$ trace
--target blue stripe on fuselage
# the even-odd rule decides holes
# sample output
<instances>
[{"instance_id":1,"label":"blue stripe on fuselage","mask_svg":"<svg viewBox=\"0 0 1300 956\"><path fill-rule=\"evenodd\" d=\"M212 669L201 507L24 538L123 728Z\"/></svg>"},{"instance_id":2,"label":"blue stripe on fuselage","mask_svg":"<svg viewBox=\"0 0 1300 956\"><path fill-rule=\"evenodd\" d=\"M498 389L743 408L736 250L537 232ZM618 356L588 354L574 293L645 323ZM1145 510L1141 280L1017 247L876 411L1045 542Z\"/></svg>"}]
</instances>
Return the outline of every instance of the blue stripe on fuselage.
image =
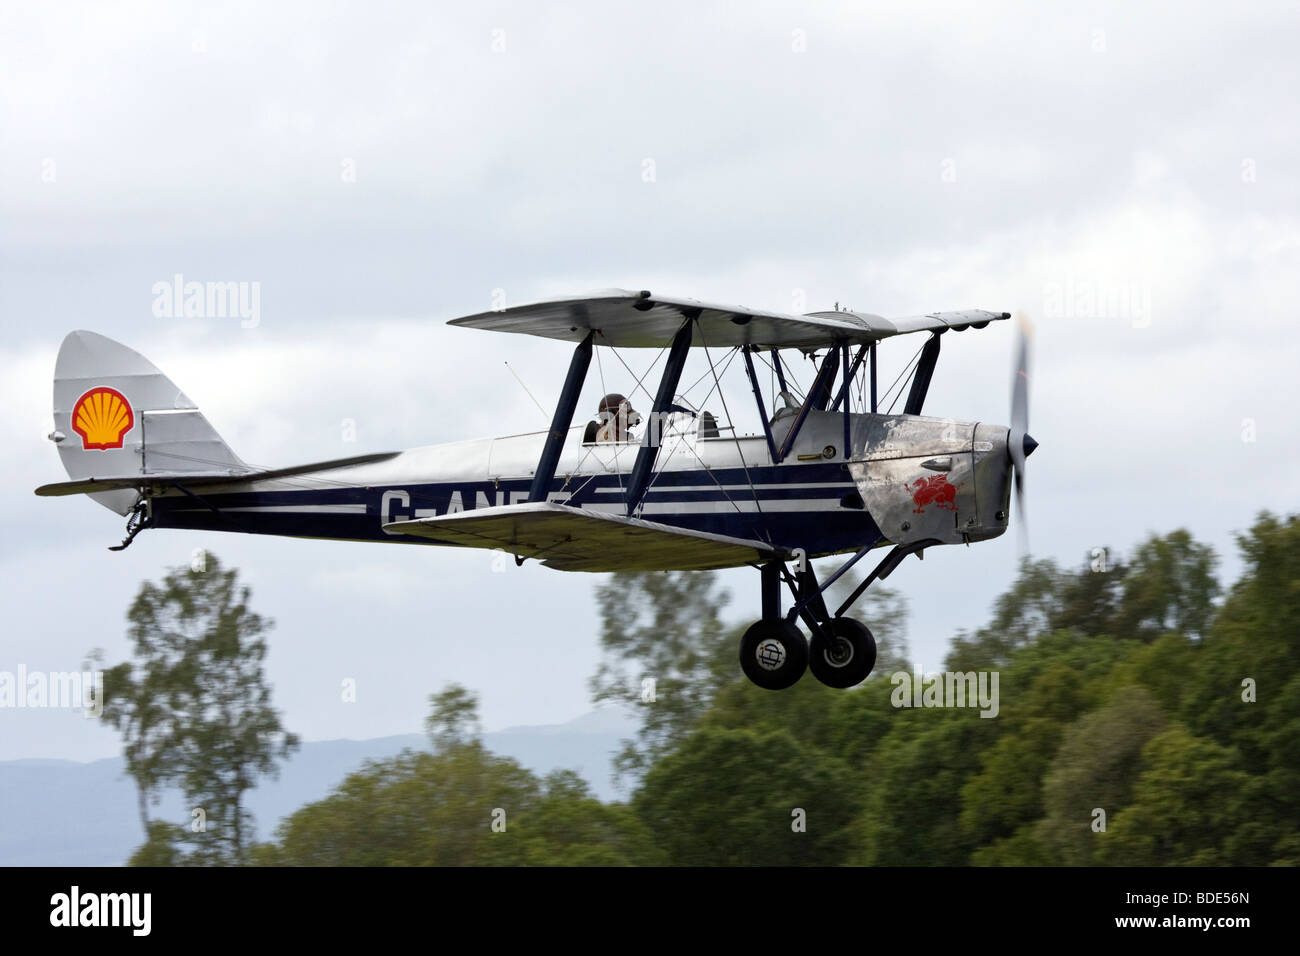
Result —
<instances>
[{"instance_id":1,"label":"blue stripe on fuselage","mask_svg":"<svg viewBox=\"0 0 1300 956\"><path fill-rule=\"evenodd\" d=\"M819 462L810 464L740 468L660 472L646 495L642 517L658 523L741 538L763 540L784 548L803 548L810 556L854 549L880 536L875 524L864 508L843 505L842 501L861 502L842 462ZM338 539L430 544L431 539L384 533L382 523L526 501L531 478L322 488L320 479L306 478L301 489L258 492L222 492L202 493L202 501L178 493L152 499L153 526ZM606 474L555 480L550 493L553 500L570 499L583 507L622 513L626 476Z\"/></svg>"}]
</instances>

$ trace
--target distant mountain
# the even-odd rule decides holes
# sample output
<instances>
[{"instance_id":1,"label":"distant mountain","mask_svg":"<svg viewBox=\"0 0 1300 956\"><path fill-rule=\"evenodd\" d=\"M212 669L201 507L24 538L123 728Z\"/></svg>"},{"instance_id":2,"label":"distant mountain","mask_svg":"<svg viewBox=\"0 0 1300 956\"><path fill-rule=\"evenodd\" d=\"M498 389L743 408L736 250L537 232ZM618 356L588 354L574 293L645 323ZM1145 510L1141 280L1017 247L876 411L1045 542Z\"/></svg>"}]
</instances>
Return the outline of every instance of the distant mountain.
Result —
<instances>
[{"instance_id":1,"label":"distant mountain","mask_svg":"<svg viewBox=\"0 0 1300 956\"><path fill-rule=\"evenodd\" d=\"M0 866L121 866L143 841L134 783L125 774L121 757L85 763L62 760L30 759L0 762ZM484 735L484 744L495 753L512 758L539 775L561 768L578 771L602 800L620 799L611 782L611 757L636 727L615 709L600 709L563 724L513 727ZM424 735L410 734L359 741L343 740L307 742L283 765L278 779L265 781L248 795L247 804L255 816L259 840L269 838L280 820L306 804L320 799L367 760L392 757L405 748L426 749L429 743ZM186 824L190 816L179 792L166 792L150 815Z\"/></svg>"}]
</instances>

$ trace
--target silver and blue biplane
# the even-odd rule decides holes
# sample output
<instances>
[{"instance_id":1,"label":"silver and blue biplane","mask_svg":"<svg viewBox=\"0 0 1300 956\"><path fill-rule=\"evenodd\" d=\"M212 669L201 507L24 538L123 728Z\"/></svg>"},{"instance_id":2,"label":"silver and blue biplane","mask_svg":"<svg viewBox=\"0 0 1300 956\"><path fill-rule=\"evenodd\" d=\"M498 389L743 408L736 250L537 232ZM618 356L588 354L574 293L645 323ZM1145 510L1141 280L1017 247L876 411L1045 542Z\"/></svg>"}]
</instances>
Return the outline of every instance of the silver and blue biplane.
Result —
<instances>
[{"instance_id":1,"label":"silver and blue biplane","mask_svg":"<svg viewBox=\"0 0 1300 956\"><path fill-rule=\"evenodd\" d=\"M1013 484L1019 501L1026 459L1037 445L1027 432L1027 340L1021 332L1009 427L921 415L944 335L1009 318L1009 314L970 310L893 319L852 311L785 314L614 289L581 297L555 299L454 319L454 326L533 335L575 343L572 359L548 430L277 468L251 467L236 456L189 398L141 354L93 332L72 331L60 347L54 379L54 440L70 480L37 488L38 495L85 494L129 519L122 549L145 528L177 528L501 550L561 571L704 570L748 565L760 570L762 613L740 641L741 669L759 687L785 689L810 669L823 684L843 688L861 683L875 664L876 648L869 627L844 615L873 582L887 577L905 557L935 546L983 541L1005 533ZM621 393L604 396L595 421L574 423L578 402L595 349L658 349L664 365L644 416ZM718 367L743 366L762 429L746 435L678 393L690 350L703 349L725 412ZM882 411L877 380L877 347L886 338L918 332L929 334L896 383L902 412ZM825 590L869 552L887 545L891 550L833 614L825 603ZM814 362L812 382L801 395L786 356L802 353ZM810 559L849 554L836 571L819 582Z\"/></svg>"}]
</instances>

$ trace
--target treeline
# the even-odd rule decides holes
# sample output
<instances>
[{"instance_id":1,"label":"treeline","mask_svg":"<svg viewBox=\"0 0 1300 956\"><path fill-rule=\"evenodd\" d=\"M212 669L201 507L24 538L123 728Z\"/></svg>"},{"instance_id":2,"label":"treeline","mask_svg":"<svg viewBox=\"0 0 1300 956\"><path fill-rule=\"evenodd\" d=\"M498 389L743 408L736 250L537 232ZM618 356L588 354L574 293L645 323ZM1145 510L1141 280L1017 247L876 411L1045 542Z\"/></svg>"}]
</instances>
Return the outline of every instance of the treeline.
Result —
<instances>
[{"instance_id":1,"label":"treeline","mask_svg":"<svg viewBox=\"0 0 1300 956\"><path fill-rule=\"evenodd\" d=\"M1048 561L1025 561L1013 586L996 600L988 626L956 637L944 671L997 676L997 706L898 706L902 702L951 704L940 683L922 681L932 699L904 694L906 610L897 594L880 589L860 615L875 631L882 653L874 676L853 691L831 691L808 677L783 693L761 691L740 677L735 658L740 631L721 622L727 597L708 574L616 574L600 587L604 662L592 681L593 697L637 707L642 727L617 760L628 801L602 804L575 774L561 771L542 778L482 747L473 694L455 686L431 697L429 750L367 764L327 797L292 814L269 842L251 848L242 859L268 865L620 864L637 865L1269 865L1300 861L1300 519L1263 514L1239 540L1244 573L1224 594L1216 581L1216 555L1184 531L1147 539L1123 562L1096 553L1072 570Z\"/></svg>"}]
</instances>

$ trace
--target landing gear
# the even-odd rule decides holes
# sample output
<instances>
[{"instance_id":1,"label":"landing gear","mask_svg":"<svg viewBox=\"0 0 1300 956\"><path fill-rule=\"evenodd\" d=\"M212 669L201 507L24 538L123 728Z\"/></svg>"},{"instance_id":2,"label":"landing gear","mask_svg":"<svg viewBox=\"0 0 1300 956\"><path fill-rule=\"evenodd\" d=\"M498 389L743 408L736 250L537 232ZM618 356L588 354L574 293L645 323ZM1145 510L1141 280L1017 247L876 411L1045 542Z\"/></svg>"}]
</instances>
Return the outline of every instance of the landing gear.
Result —
<instances>
[{"instance_id":1,"label":"landing gear","mask_svg":"<svg viewBox=\"0 0 1300 956\"><path fill-rule=\"evenodd\" d=\"M759 620L747 630L740 643L740 658L742 670L751 681L764 689L781 690L791 686L801 678L808 665L809 649L804 634L792 623L782 618Z\"/></svg>"},{"instance_id":2,"label":"landing gear","mask_svg":"<svg viewBox=\"0 0 1300 956\"><path fill-rule=\"evenodd\" d=\"M742 669L750 680L764 689L785 689L798 681L807 667L822 684L841 690L858 685L870 674L877 657L876 641L867 626L843 615L874 581L886 578L909 553L921 554L924 548L942 543L932 538L894 547L832 616L827 609L823 595L827 588L873 548L876 542L865 545L821 585L806 560L793 576L781 561L761 565L763 619L751 626L742 638L740 653ZM782 615L780 588L784 581L796 602L786 614ZM795 624L796 617L802 619L812 636L809 643Z\"/></svg>"},{"instance_id":3,"label":"landing gear","mask_svg":"<svg viewBox=\"0 0 1300 956\"><path fill-rule=\"evenodd\" d=\"M822 683L832 688L843 689L855 686L866 678L874 667L877 651L873 636L866 626L852 618L835 618L825 625L822 632L813 636L810 646L809 666L814 676Z\"/></svg>"},{"instance_id":4,"label":"landing gear","mask_svg":"<svg viewBox=\"0 0 1300 956\"><path fill-rule=\"evenodd\" d=\"M127 533L120 545L108 547L110 551L121 551L126 549L140 532L149 526L150 513L147 499L142 495L136 501L128 515L127 526Z\"/></svg>"}]
</instances>

